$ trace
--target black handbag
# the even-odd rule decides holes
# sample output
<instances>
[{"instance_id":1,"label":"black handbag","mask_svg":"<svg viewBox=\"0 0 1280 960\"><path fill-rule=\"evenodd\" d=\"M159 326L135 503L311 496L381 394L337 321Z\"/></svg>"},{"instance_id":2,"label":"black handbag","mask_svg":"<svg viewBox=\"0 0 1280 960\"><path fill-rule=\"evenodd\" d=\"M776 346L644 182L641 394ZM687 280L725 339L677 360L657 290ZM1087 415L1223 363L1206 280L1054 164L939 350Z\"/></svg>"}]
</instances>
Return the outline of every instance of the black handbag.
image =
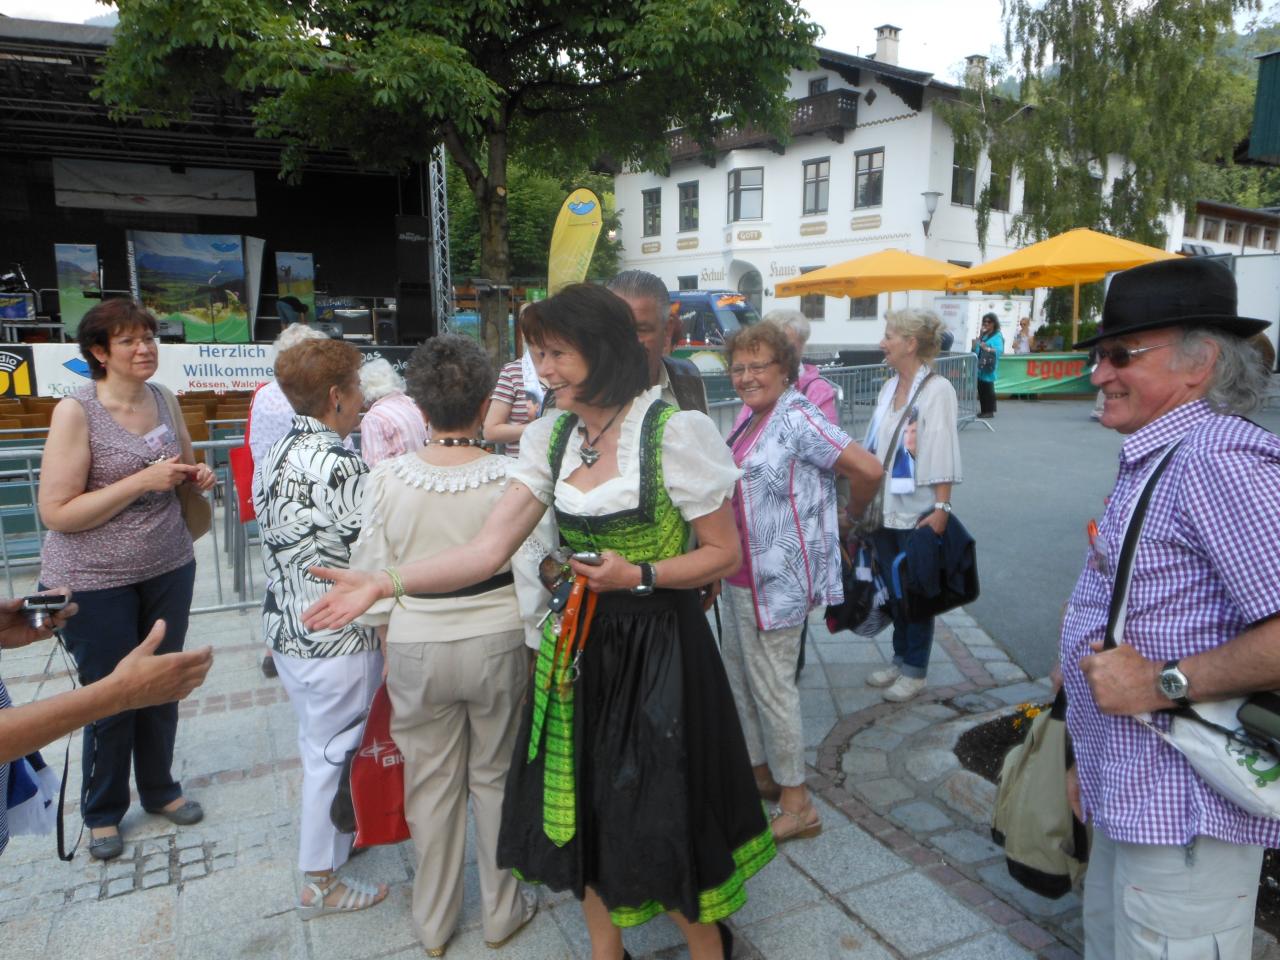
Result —
<instances>
[{"instance_id":1,"label":"black handbag","mask_svg":"<svg viewBox=\"0 0 1280 960\"><path fill-rule=\"evenodd\" d=\"M850 551L841 546L842 579L844 599L841 604L826 606L825 620L831 634L847 629L861 636L874 637L892 620L887 609L888 592L881 574L876 552L870 538L852 538L849 543Z\"/></svg>"}]
</instances>

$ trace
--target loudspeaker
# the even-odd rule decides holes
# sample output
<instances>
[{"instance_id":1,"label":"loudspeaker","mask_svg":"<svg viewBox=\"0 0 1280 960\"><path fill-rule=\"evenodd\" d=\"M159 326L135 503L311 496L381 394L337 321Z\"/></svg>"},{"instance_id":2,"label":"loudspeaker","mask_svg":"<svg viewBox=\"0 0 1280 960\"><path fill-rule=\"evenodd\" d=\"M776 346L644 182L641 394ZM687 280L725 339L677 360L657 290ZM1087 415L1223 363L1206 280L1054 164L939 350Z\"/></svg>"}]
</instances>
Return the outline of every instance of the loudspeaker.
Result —
<instances>
[{"instance_id":1,"label":"loudspeaker","mask_svg":"<svg viewBox=\"0 0 1280 960\"><path fill-rule=\"evenodd\" d=\"M400 283L421 284L429 284L431 280L430 256L431 244L430 221L428 217L412 215L396 215L396 239L397 276Z\"/></svg>"},{"instance_id":2,"label":"loudspeaker","mask_svg":"<svg viewBox=\"0 0 1280 960\"><path fill-rule=\"evenodd\" d=\"M389 308L374 308L373 313L373 321L375 342L380 345L396 345L398 341L397 320L397 311Z\"/></svg>"},{"instance_id":3,"label":"loudspeaker","mask_svg":"<svg viewBox=\"0 0 1280 960\"><path fill-rule=\"evenodd\" d=\"M417 344L436 335L438 331L438 323L433 311L433 305L430 285L401 282L397 289L397 312L396 321L400 344Z\"/></svg>"}]
</instances>

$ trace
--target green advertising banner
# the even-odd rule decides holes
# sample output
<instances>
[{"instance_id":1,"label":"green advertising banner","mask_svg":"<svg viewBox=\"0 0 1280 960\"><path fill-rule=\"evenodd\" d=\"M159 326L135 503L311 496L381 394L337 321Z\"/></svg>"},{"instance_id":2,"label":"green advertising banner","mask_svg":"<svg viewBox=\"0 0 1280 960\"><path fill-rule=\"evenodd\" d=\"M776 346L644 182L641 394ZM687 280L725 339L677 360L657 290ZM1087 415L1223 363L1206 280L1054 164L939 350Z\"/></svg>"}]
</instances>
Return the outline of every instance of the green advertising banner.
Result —
<instances>
[{"instance_id":1,"label":"green advertising banner","mask_svg":"<svg viewBox=\"0 0 1280 960\"><path fill-rule=\"evenodd\" d=\"M996 394L1018 395L1029 394L1065 394L1092 395L1097 391L1088 380L1091 372L1086 353L1033 353L1029 354L1005 354L1000 357L996 383Z\"/></svg>"},{"instance_id":2,"label":"green advertising banner","mask_svg":"<svg viewBox=\"0 0 1280 960\"><path fill-rule=\"evenodd\" d=\"M101 302L101 290L99 276L98 252L95 244L59 244L54 244L58 290L58 299L60 316L68 338L74 338L85 313L91 308Z\"/></svg>"}]
</instances>

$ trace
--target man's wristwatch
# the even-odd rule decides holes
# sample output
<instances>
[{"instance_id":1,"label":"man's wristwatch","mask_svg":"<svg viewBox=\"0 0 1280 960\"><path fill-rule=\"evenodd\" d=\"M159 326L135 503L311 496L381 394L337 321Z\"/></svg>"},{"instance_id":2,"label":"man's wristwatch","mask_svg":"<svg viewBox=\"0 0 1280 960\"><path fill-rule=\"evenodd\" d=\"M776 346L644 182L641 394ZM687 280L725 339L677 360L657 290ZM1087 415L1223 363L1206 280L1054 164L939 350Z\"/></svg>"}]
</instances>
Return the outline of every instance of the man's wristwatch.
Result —
<instances>
[{"instance_id":1,"label":"man's wristwatch","mask_svg":"<svg viewBox=\"0 0 1280 960\"><path fill-rule=\"evenodd\" d=\"M654 592L656 580L656 572L653 564L647 562L643 562L638 564L641 576L641 584L631 588L631 592L635 595L640 596L649 596Z\"/></svg>"},{"instance_id":2,"label":"man's wristwatch","mask_svg":"<svg viewBox=\"0 0 1280 960\"><path fill-rule=\"evenodd\" d=\"M933 510L940 510L948 514L952 514L952 507L950 501L938 501L933 504Z\"/></svg>"},{"instance_id":3,"label":"man's wristwatch","mask_svg":"<svg viewBox=\"0 0 1280 960\"><path fill-rule=\"evenodd\" d=\"M1188 695L1189 689L1189 682L1187 676L1178 668L1179 660L1175 659L1167 662L1162 669L1159 675L1159 687L1162 694L1179 707L1187 707L1191 705L1191 701Z\"/></svg>"}]
</instances>

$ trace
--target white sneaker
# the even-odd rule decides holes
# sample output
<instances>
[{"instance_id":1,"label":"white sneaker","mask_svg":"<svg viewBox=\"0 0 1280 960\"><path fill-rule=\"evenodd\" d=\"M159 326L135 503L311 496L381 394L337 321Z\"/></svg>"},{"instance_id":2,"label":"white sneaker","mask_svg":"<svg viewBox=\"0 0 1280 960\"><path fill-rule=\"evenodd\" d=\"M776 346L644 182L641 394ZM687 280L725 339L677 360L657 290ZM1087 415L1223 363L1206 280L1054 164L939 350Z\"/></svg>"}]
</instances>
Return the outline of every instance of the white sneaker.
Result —
<instances>
[{"instance_id":1,"label":"white sneaker","mask_svg":"<svg viewBox=\"0 0 1280 960\"><path fill-rule=\"evenodd\" d=\"M901 675L901 671L897 665L892 664L885 668L871 672L867 677L865 681L867 685L874 687L887 687L894 683Z\"/></svg>"},{"instance_id":2,"label":"white sneaker","mask_svg":"<svg viewBox=\"0 0 1280 960\"><path fill-rule=\"evenodd\" d=\"M916 678L905 676L900 676L884 691L883 696L885 700L895 702L904 702L914 698L927 686L926 678Z\"/></svg>"}]
</instances>

